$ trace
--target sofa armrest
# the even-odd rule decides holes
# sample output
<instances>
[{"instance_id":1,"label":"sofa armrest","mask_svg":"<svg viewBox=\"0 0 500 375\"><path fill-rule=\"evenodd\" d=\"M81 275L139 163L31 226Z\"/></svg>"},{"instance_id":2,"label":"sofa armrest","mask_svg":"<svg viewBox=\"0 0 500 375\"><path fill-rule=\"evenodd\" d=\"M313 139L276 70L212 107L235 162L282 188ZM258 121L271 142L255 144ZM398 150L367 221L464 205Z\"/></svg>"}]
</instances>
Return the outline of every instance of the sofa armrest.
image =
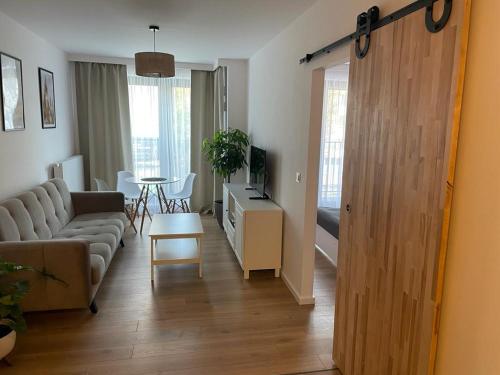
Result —
<instances>
[{"instance_id":1,"label":"sofa armrest","mask_svg":"<svg viewBox=\"0 0 500 375\"><path fill-rule=\"evenodd\" d=\"M75 214L78 215L90 213L111 212L124 212L125 199L123 193L117 192L72 192L71 197Z\"/></svg>"},{"instance_id":2,"label":"sofa armrest","mask_svg":"<svg viewBox=\"0 0 500 375\"><path fill-rule=\"evenodd\" d=\"M0 242L0 258L10 262L30 266L39 271L43 271L64 282L54 280L37 272L23 271L12 276L13 279L27 280L30 286L30 290L22 302L22 306L25 311L40 311L61 309L84 308L90 306L92 295L89 243L83 240L49 240L43 241Z\"/></svg>"}]
</instances>

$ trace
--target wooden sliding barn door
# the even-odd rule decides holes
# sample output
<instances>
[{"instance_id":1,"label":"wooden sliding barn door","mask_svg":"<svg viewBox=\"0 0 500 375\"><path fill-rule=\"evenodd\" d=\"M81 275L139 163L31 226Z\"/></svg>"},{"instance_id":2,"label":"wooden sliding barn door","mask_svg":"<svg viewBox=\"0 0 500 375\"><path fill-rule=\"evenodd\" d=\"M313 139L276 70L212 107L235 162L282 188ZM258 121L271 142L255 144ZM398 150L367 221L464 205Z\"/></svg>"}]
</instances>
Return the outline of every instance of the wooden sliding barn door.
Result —
<instances>
[{"instance_id":1,"label":"wooden sliding barn door","mask_svg":"<svg viewBox=\"0 0 500 375\"><path fill-rule=\"evenodd\" d=\"M351 60L340 232L334 343L334 360L344 375L427 375L433 372L439 314L458 131L467 39L469 5L463 0L454 0L451 19L443 30L437 33L427 31L424 20L425 8L371 33L370 50L365 58L357 59L353 48Z\"/></svg>"}]
</instances>

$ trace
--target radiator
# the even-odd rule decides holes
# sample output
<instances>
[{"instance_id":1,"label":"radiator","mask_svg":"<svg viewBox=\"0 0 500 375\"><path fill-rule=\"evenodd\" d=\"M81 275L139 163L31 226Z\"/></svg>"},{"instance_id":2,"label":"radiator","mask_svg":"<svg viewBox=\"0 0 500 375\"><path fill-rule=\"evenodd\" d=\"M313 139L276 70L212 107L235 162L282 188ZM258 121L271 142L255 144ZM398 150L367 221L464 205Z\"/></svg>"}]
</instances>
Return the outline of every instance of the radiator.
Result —
<instances>
[{"instance_id":1,"label":"radiator","mask_svg":"<svg viewBox=\"0 0 500 375\"><path fill-rule=\"evenodd\" d=\"M54 177L63 179L66 183L70 191L84 191L84 180L83 159L83 155L75 155L61 162L55 164L53 168Z\"/></svg>"}]
</instances>

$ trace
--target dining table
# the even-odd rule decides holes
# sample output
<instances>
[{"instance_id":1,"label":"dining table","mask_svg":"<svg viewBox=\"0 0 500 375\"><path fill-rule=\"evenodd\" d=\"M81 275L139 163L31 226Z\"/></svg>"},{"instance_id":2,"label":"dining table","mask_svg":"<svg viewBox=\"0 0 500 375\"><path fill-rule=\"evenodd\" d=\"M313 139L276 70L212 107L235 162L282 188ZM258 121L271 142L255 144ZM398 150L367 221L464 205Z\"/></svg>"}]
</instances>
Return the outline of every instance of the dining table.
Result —
<instances>
[{"instance_id":1,"label":"dining table","mask_svg":"<svg viewBox=\"0 0 500 375\"><path fill-rule=\"evenodd\" d=\"M126 179L127 182L136 184L142 186L140 195L136 203L136 206L133 215L132 222L134 222L140 209L141 203L143 207L140 230L142 236L145 215L147 214L151 220L148 208L148 201L151 192L153 195L155 191L159 204L161 213L171 213L170 206L168 202L164 191L163 186L175 183L180 181L180 178L176 177L138 177L134 176Z\"/></svg>"}]
</instances>

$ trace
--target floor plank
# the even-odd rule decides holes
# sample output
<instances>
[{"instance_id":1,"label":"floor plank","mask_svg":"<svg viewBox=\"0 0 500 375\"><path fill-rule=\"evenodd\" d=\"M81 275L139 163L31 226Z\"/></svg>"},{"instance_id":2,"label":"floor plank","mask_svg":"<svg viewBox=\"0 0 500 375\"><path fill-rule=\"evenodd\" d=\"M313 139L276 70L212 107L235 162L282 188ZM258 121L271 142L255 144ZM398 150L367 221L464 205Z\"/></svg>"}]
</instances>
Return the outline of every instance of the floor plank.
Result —
<instances>
[{"instance_id":1,"label":"floor plank","mask_svg":"<svg viewBox=\"0 0 500 375\"><path fill-rule=\"evenodd\" d=\"M287 374L330 369L334 367L331 357L332 349L335 269L321 254L317 252L315 283L316 306L298 306L281 279L274 279L274 270L252 272L250 280L245 280L223 232L212 217L205 216L202 221L206 232L204 244L204 279L197 278L197 265L162 266L157 269L154 287L150 284L148 237L127 233L124 239L127 247L118 250L97 296L99 314L93 315L87 311L62 311L26 314L29 329L27 333L20 335L16 349L10 359L13 364L10 368L0 365L1 374L266 374ZM338 374L331 371L323 374Z\"/></svg>"}]
</instances>

